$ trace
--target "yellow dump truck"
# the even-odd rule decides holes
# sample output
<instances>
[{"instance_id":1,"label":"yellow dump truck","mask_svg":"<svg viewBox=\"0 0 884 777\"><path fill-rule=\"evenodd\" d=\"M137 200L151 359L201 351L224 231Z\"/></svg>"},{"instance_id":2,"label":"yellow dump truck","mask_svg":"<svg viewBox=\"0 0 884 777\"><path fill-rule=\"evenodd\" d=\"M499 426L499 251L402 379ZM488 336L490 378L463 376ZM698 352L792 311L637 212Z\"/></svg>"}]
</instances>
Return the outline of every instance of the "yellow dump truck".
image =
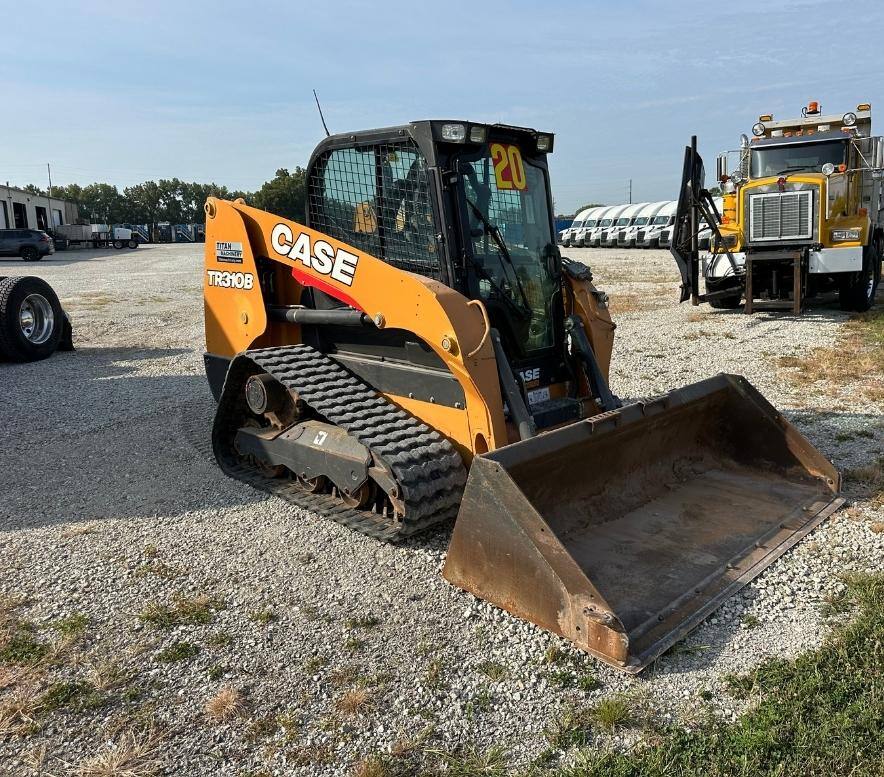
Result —
<instances>
[{"instance_id":1,"label":"yellow dump truck","mask_svg":"<svg viewBox=\"0 0 884 777\"><path fill-rule=\"evenodd\" d=\"M715 175L723 196L720 213L704 187L702 163L695 145L687 149L673 252L683 273L682 296L720 308L744 308L749 314L760 305L800 312L807 298L837 292L843 310L865 311L873 304L880 277L884 243L884 199L881 182L884 171L884 139L871 135L871 107L867 102L844 114L824 114L817 102L810 102L797 118L777 120L770 114L761 115L752 128L752 138L742 135L736 168L728 172L728 153L718 156ZM716 226L709 251L701 254L696 244L697 225L703 220ZM700 294L698 280L702 272L706 294Z\"/></svg>"}]
</instances>

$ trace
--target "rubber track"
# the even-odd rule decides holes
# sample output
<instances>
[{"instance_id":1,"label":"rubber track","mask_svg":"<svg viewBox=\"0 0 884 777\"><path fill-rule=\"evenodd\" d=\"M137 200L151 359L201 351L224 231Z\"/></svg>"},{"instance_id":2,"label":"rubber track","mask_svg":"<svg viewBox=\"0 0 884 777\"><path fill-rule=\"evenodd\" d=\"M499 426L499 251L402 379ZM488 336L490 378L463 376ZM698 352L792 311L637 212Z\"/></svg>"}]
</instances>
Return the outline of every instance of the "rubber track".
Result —
<instances>
[{"instance_id":1,"label":"rubber track","mask_svg":"<svg viewBox=\"0 0 884 777\"><path fill-rule=\"evenodd\" d=\"M383 397L332 359L304 344L246 351L231 362L219 402L213 429L213 447L216 459L226 474L377 539L394 541L456 516L466 480L466 472L461 456L447 439ZM233 447L235 435L247 413L243 388L246 379L259 370L270 374L330 423L340 426L369 448L377 463L385 465L397 482L400 499L405 503L405 513L399 521L369 510L349 508L330 494L314 494L302 491L293 480L268 477L243 461Z\"/></svg>"}]
</instances>

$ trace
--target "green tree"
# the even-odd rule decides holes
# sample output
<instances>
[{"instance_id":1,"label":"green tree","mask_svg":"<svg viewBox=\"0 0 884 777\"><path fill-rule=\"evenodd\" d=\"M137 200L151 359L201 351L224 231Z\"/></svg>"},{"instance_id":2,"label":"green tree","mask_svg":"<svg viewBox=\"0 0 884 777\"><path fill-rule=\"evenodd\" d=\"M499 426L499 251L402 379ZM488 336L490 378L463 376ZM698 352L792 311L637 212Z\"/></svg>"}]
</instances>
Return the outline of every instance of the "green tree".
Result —
<instances>
[{"instance_id":1,"label":"green tree","mask_svg":"<svg viewBox=\"0 0 884 777\"><path fill-rule=\"evenodd\" d=\"M160 220L158 216L160 209L160 189L155 181L148 181L124 189L124 195L127 205L128 223L151 224Z\"/></svg>"},{"instance_id":2,"label":"green tree","mask_svg":"<svg viewBox=\"0 0 884 777\"><path fill-rule=\"evenodd\" d=\"M91 219L95 222L99 222L111 224L123 221L126 215L126 204L123 196L116 187L105 183L94 183L82 188L80 203L81 209L81 215Z\"/></svg>"},{"instance_id":3,"label":"green tree","mask_svg":"<svg viewBox=\"0 0 884 777\"><path fill-rule=\"evenodd\" d=\"M306 217L306 170L299 166L291 173L285 168L278 169L273 179L264 183L260 189L253 195L253 203L257 208L303 223Z\"/></svg>"}]
</instances>

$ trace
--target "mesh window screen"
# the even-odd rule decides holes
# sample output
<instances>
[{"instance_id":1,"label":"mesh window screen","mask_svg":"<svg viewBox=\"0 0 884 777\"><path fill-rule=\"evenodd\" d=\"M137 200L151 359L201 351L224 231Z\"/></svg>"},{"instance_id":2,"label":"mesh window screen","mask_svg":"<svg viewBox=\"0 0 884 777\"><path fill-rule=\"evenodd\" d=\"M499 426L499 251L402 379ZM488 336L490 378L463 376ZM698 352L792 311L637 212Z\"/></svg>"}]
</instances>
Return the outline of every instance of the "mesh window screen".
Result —
<instances>
[{"instance_id":1,"label":"mesh window screen","mask_svg":"<svg viewBox=\"0 0 884 777\"><path fill-rule=\"evenodd\" d=\"M425 159L414 144L409 142L383 144L365 149L352 148L332 150L323 155L311 171L308 191L311 226L402 269L439 280L443 279Z\"/></svg>"}]
</instances>

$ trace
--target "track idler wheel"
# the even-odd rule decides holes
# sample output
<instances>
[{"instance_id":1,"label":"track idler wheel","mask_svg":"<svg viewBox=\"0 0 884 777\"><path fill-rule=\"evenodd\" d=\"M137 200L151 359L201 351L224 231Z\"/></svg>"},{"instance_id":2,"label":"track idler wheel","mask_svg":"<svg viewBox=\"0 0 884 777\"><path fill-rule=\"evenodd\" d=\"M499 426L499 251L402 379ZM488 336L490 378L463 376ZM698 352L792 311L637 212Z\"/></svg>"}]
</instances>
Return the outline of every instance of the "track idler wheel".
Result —
<instances>
[{"instance_id":1,"label":"track idler wheel","mask_svg":"<svg viewBox=\"0 0 884 777\"><path fill-rule=\"evenodd\" d=\"M363 508L370 504L374 497L375 493L373 482L369 480L357 489L351 492L343 491L339 491L339 496L345 505L351 508Z\"/></svg>"},{"instance_id":2,"label":"track idler wheel","mask_svg":"<svg viewBox=\"0 0 884 777\"><path fill-rule=\"evenodd\" d=\"M310 479L304 475L297 475L297 482L301 489L310 493L321 493L327 490L328 479L323 475L319 475Z\"/></svg>"}]
</instances>

